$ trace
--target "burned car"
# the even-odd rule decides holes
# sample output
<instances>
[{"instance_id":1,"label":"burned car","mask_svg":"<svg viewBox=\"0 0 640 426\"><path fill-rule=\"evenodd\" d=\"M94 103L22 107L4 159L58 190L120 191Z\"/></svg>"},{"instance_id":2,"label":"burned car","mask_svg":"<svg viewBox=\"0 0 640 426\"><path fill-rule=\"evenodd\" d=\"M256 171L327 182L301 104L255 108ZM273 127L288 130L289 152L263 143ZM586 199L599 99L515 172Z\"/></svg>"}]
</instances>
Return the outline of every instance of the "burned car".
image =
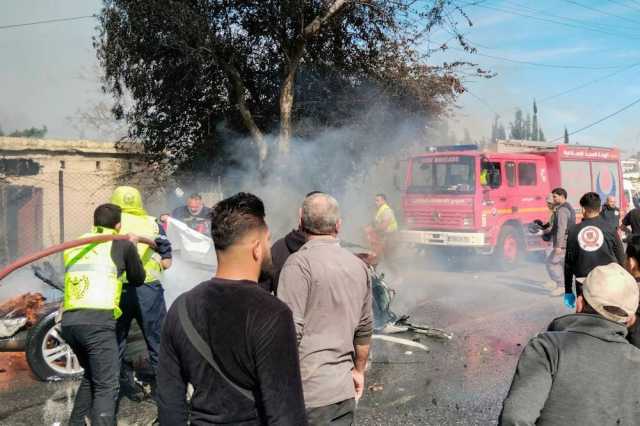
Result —
<instances>
[{"instance_id":1,"label":"burned car","mask_svg":"<svg viewBox=\"0 0 640 426\"><path fill-rule=\"evenodd\" d=\"M80 377L83 372L76 356L60 335L59 313L63 297L63 284L60 275L48 261L38 265L32 265L33 273L39 280L48 285L51 290L46 292L46 297L40 292L25 293L0 303L0 352L24 352L28 364L34 375L41 381L54 381ZM144 354L144 343L138 327L132 329L128 341L126 359L129 363L139 360Z\"/></svg>"},{"instance_id":2,"label":"burned car","mask_svg":"<svg viewBox=\"0 0 640 426\"><path fill-rule=\"evenodd\" d=\"M64 285L55 278L56 272L49 262L42 265L36 265L32 267L35 274L39 279L51 287L52 291L47 292L47 297L38 292L22 294L0 304L0 352L25 352L27 361L34 374L38 379L47 381L71 378L80 375L83 371L79 364L76 356L60 335L60 330L57 318L63 294L62 289Z\"/></svg>"}]
</instances>

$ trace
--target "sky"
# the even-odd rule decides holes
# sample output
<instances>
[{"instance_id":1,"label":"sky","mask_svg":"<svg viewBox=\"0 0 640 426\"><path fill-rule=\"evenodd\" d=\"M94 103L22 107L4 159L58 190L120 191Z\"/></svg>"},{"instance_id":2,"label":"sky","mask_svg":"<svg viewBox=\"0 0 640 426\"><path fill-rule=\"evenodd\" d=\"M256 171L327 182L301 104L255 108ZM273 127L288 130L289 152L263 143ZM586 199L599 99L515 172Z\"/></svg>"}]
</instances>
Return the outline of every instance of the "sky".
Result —
<instances>
[{"instance_id":1,"label":"sky","mask_svg":"<svg viewBox=\"0 0 640 426\"><path fill-rule=\"evenodd\" d=\"M497 113L507 128L517 107L529 112L534 98L538 100L539 118L548 140L562 136L565 126L572 132L589 125L640 99L640 0L459 0L460 4L473 23L470 28L459 14L459 28L478 51L475 55L463 52L454 42L449 42L450 50L431 56L434 66L444 61L465 60L496 73L493 79L465 79L468 91L458 99L455 116L451 120L451 127L461 136L467 128L473 137L489 136L492 120ZM43 20L91 15L100 11L101 0L1 0L0 8L0 126L6 133L21 128L46 125L51 138L95 137L91 132L81 131L73 124L78 112L108 98L100 92L97 63L92 45L96 21L91 19L9 28L2 26ZM619 147L630 152L640 150L640 103L594 126L571 136L571 142ZM452 37L444 30L438 30L431 37L434 46Z\"/></svg>"}]
</instances>

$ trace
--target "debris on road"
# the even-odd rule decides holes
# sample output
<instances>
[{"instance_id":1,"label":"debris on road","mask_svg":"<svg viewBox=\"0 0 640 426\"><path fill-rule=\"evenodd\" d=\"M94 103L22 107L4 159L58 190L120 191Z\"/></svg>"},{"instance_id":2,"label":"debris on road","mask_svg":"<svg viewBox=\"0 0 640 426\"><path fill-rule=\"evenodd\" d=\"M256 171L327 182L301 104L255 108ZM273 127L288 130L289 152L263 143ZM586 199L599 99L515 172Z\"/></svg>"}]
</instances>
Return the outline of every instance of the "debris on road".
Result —
<instances>
[{"instance_id":1,"label":"debris on road","mask_svg":"<svg viewBox=\"0 0 640 426\"><path fill-rule=\"evenodd\" d=\"M374 339L403 345L416 348L421 349L427 352L430 350L426 345L407 339L391 336L385 335L375 334L371 337Z\"/></svg>"},{"instance_id":2,"label":"debris on road","mask_svg":"<svg viewBox=\"0 0 640 426\"><path fill-rule=\"evenodd\" d=\"M368 390L372 392L376 392L384 390L384 386L383 384L375 383L368 387Z\"/></svg>"},{"instance_id":3,"label":"debris on road","mask_svg":"<svg viewBox=\"0 0 640 426\"><path fill-rule=\"evenodd\" d=\"M0 304L0 319L12 319L21 317L25 317L27 320L27 325L32 325L36 323L38 319L38 314L43 307L45 299L43 295L39 293L26 293L8 300Z\"/></svg>"}]
</instances>

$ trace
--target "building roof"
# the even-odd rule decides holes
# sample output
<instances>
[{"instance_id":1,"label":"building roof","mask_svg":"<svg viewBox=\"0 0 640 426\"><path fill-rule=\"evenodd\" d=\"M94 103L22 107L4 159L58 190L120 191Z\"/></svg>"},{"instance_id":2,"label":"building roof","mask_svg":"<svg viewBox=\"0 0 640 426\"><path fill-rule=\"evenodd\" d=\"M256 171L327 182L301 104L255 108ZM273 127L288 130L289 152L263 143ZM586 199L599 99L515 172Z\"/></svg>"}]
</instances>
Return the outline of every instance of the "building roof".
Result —
<instances>
[{"instance_id":1,"label":"building roof","mask_svg":"<svg viewBox=\"0 0 640 426\"><path fill-rule=\"evenodd\" d=\"M7 156L33 154L56 155L74 155L72 154L88 156L96 155L101 156L117 156L127 157L133 155L138 155L143 152L141 145L129 142L124 142L120 143L85 140L67 140L45 139L10 137L0 137L0 155Z\"/></svg>"}]
</instances>

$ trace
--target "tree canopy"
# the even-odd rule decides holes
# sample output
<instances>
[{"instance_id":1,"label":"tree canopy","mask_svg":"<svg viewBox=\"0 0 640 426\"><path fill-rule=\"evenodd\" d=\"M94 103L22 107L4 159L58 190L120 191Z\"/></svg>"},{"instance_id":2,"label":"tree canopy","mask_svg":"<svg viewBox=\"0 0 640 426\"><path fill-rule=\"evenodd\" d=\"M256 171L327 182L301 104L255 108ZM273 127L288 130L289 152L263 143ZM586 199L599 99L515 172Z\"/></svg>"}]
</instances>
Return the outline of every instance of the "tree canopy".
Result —
<instances>
[{"instance_id":1,"label":"tree canopy","mask_svg":"<svg viewBox=\"0 0 640 426\"><path fill-rule=\"evenodd\" d=\"M514 115L514 121L510 122L509 127L509 139L524 140L545 141L545 137L538 116L538 108L534 99L533 106L533 117L529 112L525 117L521 109L517 108ZM496 139L494 136L496 133L495 129L499 128L498 117L496 116L492 129L492 139ZM503 137L497 137L497 139L504 139Z\"/></svg>"},{"instance_id":2,"label":"tree canopy","mask_svg":"<svg viewBox=\"0 0 640 426\"><path fill-rule=\"evenodd\" d=\"M39 138L44 138L46 135L48 130L46 126L43 125L42 128L33 127L20 130L16 130L8 134L7 136L12 137ZM0 136L4 136L4 132L0 126Z\"/></svg>"},{"instance_id":3,"label":"tree canopy","mask_svg":"<svg viewBox=\"0 0 640 426\"><path fill-rule=\"evenodd\" d=\"M193 0L104 0L95 46L104 74L104 90L114 95L116 102L113 112L129 124L129 138L143 142L149 157L157 161L164 158L185 168L197 167L199 162L228 158L228 153L241 143L247 156L254 157L259 167L275 153L287 156L293 136L309 137L326 128L369 124L367 110L384 101L396 113L386 116L390 123L401 117L434 118L448 113L456 96L464 91L462 74L490 78L489 73L466 62L432 64L432 53L448 49L447 43L430 44L430 34L436 28L444 28L453 35L451 39L473 52L458 30L458 18L470 24L463 11L450 0L419 2L408 0L323 1ZM274 133L278 136L272 144L265 135Z\"/></svg>"}]
</instances>

